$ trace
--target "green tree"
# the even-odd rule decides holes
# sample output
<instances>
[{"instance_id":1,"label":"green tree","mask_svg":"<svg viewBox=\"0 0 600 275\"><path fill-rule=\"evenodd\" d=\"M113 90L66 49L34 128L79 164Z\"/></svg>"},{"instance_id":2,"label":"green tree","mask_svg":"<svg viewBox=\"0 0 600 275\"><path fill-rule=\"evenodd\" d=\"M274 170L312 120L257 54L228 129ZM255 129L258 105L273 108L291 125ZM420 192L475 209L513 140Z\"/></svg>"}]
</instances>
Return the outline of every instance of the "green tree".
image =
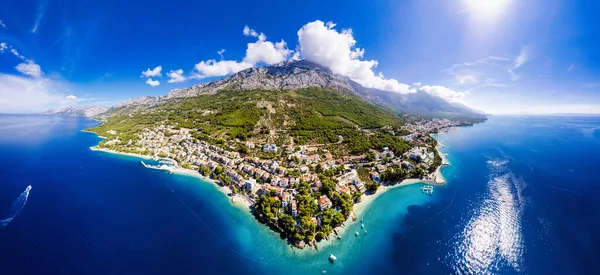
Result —
<instances>
[{"instance_id":1,"label":"green tree","mask_svg":"<svg viewBox=\"0 0 600 275\"><path fill-rule=\"evenodd\" d=\"M334 216L333 214L332 224L333 226L337 226L342 224L345 220L344 215L340 212L335 212Z\"/></svg>"},{"instance_id":2,"label":"green tree","mask_svg":"<svg viewBox=\"0 0 600 275\"><path fill-rule=\"evenodd\" d=\"M294 232L295 232L296 224L296 222L292 216L287 214L282 214L279 218L279 223L281 228L289 235Z\"/></svg>"},{"instance_id":3,"label":"green tree","mask_svg":"<svg viewBox=\"0 0 600 275\"><path fill-rule=\"evenodd\" d=\"M211 170L207 166L203 166L199 168L199 172L203 175L207 177L210 175Z\"/></svg>"}]
</instances>

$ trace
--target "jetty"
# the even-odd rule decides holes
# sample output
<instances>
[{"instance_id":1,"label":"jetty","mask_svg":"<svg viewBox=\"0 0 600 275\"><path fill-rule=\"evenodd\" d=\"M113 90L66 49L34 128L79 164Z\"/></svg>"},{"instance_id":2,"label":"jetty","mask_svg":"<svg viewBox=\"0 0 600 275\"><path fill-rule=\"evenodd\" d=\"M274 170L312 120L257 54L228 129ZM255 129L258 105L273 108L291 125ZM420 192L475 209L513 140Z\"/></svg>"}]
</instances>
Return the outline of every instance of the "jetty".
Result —
<instances>
[{"instance_id":1,"label":"jetty","mask_svg":"<svg viewBox=\"0 0 600 275\"><path fill-rule=\"evenodd\" d=\"M165 170L171 172L169 173L173 173L174 169L177 167L177 163L175 160L167 158L159 158L157 161L158 164L154 165L150 164L147 164L143 161L141 161L142 165L146 168L160 170Z\"/></svg>"}]
</instances>

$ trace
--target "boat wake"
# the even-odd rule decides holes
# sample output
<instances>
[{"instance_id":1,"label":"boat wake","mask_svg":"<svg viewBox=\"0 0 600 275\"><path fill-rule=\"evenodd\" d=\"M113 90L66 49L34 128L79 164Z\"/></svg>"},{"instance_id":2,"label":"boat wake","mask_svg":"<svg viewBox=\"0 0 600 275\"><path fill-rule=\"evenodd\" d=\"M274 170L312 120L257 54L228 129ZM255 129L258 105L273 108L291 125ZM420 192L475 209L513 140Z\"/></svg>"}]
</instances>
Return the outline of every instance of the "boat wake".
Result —
<instances>
[{"instance_id":1,"label":"boat wake","mask_svg":"<svg viewBox=\"0 0 600 275\"><path fill-rule=\"evenodd\" d=\"M7 218L0 220L0 227L5 227L13 221L20 213L24 207L27 201L30 192L32 187L30 184L25 190L26 191L22 192L9 209Z\"/></svg>"}]
</instances>

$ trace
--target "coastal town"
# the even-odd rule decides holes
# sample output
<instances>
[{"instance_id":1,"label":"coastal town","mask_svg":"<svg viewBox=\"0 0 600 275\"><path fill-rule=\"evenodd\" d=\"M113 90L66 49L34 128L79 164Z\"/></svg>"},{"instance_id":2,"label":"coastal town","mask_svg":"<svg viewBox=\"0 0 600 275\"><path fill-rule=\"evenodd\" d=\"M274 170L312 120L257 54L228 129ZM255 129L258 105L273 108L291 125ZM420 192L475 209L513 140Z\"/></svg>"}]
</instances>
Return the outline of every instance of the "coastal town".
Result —
<instances>
[{"instance_id":1,"label":"coastal town","mask_svg":"<svg viewBox=\"0 0 600 275\"><path fill-rule=\"evenodd\" d=\"M403 133L410 133L399 137L412 147L401 155L387 147L373 148L360 155L336 155L324 146L314 145L301 145L295 146L266 143L261 144L245 143L246 150L234 150L194 138L191 129L181 128L177 129L170 125L161 125L152 129L147 128L137 134L137 138L125 141L118 138L119 133L109 129L109 134L115 138L105 140L99 144L98 149L119 152L135 152L153 158L142 162L145 167L170 171L184 171L210 179L226 190L232 201L248 205L257 219L279 232L297 247L302 248L308 245L316 245L317 241L331 238L348 219L357 220L353 207L355 203L359 203L367 196L376 193L380 186L394 185L408 179L414 179L433 185L445 184L438 167L447 164L436 148L439 144L429 135L451 127L461 125L461 122L444 119L434 119L403 125ZM422 191L429 194L433 193L433 187L429 186ZM269 159L259 157L259 155L276 156ZM396 134L391 130L390 135Z\"/></svg>"}]
</instances>

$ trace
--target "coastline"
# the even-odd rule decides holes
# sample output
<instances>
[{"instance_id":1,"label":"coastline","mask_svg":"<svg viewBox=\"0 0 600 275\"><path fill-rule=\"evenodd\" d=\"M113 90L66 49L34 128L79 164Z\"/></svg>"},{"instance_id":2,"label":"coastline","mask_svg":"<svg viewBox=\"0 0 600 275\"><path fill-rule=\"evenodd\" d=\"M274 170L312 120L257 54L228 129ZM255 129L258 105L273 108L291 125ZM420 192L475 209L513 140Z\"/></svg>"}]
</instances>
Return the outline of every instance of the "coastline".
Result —
<instances>
[{"instance_id":1,"label":"coastline","mask_svg":"<svg viewBox=\"0 0 600 275\"><path fill-rule=\"evenodd\" d=\"M365 212L373 202L382 195L387 192L394 189L415 184L431 184L431 181L422 179L405 179L397 183L386 185L382 185L378 188L377 192L373 194L365 195L359 203L354 204L353 210L351 215L341 225L333 229L338 232L337 234L333 233L328 239L325 239L317 243L318 250L310 249L307 251L316 251L324 249L331 245L335 244L337 240L337 236L347 237L347 228L352 224L360 221Z\"/></svg>"},{"instance_id":2,"label":"coastline","mask_svg":"<svg viewBox=\"0 0 600 275\"><path fill-rule=\"evenodd\" d=\"M209 178L202 175L196 171L179 167L172 170L174 174L189 176L198 178L209 183L214 184L215 188L226 196L230 198L229 194L232 192L230 188L226 186L220 186L217 181ZM232 198L231 196L230 204L241 209L242 210L247 211L248 214L251 214L251 204L247 199L236 194ZM93 146L89 149L93 151L98 151L117 155L121 155L139 158L144 159L152 159L152 157L140 154L119 152L113 150L101 148L97 148L96 146Z\"/></svg>"},{"instance_id":3,"label":"coastline","mask_svg":"<svg viewBox=\"0 0 600 275\"><path fill-rule=\"evenodd\" d=\"M445 154L439 151L439 148L443 148L443 144L438 142L436 149L442 160L442 164L435 170L433 179L405 179L399 182L385 185L382 184L374 194L365 194L360 202L354 204L352 211L348 218L339 226L333 229L337 234L333 233L326 239L315 243L314 249L297 249L292 245L288 245L288 250L293 253L303 252L306 253L316 253L336 243L338 236L347 237L347 228L352 224L359 221L371 204L382 195L388 191L397 188L415 184L428 184L438 186L445 185L446 181L441 172L442 167L450 164L447 159ZM173 174L195 177L203 181L213 184L218 191L229 197L232 192L230 188L226 186L220 186L216 180L201 175L198 171L177 167L172 170ZM254 217L251 212L252 206L251 202L245 197L236 194L228 201L231 205ZM90 150L145 159L154 159L150 156L133 153L120 152L108 149L100 148L96 146L91 146ZM82 130L84 132L98 134L90 131Z\"/></svg>"},{"instance_id":4,"label":"coastline","mask_svg":"<svg viewBox=\"0 0 600 275\"><path fill-rule=\"evenodd\" d=\"M97 146L93 146L89 149L93 151L98 151L107 153L119 155L123 155L140 158L145 159L152 159L152 157L150 156L133 153L118 152L113 150L101 148L95 147Z\"/></svg>"},{"instance_id":5,"label":"coastline","mask_svg":"<svg viewBox=\"0 0 600 275\"><path fill-rule=\"evenodd\" d=\"M388 191L397 188L414 184L429 184L440 185L430 180L422 179L405 179L397 183L385 185L381 185L378 189L376 193L363 196L362 200L354 205L351 215L339 226L333 229L339 234L332 233L328 238L316 243L316 247L303 249L298 249L292 246L290 251L294 251L316 252L336 243L337 236L345 237L347 229L352 223L359 222L360 218L375 200ZM231 189L226 186L220 186L217 181L206 177L193 170L178 167L173 170L173 174L195 177L203 181L213 184L217 190L227 197L230 197ZM232 206L236 207L252 216L251 209L251 204L247 199L236 194L229 201ZM99 148L93 146L89 149L93 151L98 151L111 154L129 156L144 159L152 159L152 157L140 154L119 152L109 149Z\"/></svg>"},{"instance_id":6,"label":"coastline","mask_svg":"<svg viewBox=\"0 0 600 275\"><path fill-rule=\"evenodd\" d=\"M196 171L179 167L172 170L174 174L184 175L198 178L209 183L213 184L217 190L224 194L226 197L230 197L230 204L246 212L251 215L251 203L245 198L236 194L234 196L230 196L232 190L227 186L222 186L218 184L218 181L209 178L202 175Z\"/></svg>"},{"instance_id":7,"label":"coastline","mask_svg":"<svg viewBox=\"0 0 600 275\"><path fill-rule=\"evenodd\" d=\"M91 133L94 134L100 138L105 139L106 139L106 137L98 135L96 132L90 131L83 129L85 130L81 130L81 132L87 133Z\"/></svg>"}]
</instances>

